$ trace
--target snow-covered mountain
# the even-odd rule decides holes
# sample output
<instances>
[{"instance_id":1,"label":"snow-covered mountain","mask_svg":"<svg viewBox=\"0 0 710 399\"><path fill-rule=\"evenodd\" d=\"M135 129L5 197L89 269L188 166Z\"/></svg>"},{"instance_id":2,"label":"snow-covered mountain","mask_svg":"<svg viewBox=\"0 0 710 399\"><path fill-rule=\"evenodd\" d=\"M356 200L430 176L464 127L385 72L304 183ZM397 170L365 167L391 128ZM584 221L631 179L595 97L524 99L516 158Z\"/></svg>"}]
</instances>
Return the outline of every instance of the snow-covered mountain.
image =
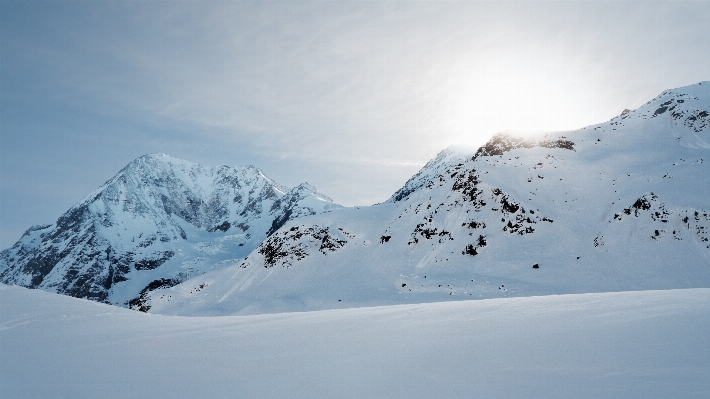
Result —
<instances>
[{"instance_id":1,"label":"snow-covered mountain","mask_svg":"<svg viewBox=\"0 0 710 399\"><path fill-rule=\"evenodd\" d=\"M253 166L235 168L220 166L209 168L162 154L152 154L140 157L129 164L116 175L70 209L53 224L30 227L14 246L0 253L0 281L104 302L146 310L142 299L150 290L173 285L209 270L232 264L245 256L287 221L298 217L326 212L341 207L306 183L292 189L279 185Z\"/></svg>"},{"instance_id":2,"label":"snow-covered mountain","mask_svg":"<svg viewBox=\"0 0 710 399\"><path fill-rule=\"evenodd\" d=\"M574 131L553 133L536 137L516 137L500 133L478 150L445 149L384 203L291 220L264 241L246 259L224 269L201 275L176 286L153 291L146 299L151 312L171 314L218 314L255 313L477 298L633 290L710 287L710 81L664 92L637 110L627 110L607 122Z\"/></svg>"}]
</instances>

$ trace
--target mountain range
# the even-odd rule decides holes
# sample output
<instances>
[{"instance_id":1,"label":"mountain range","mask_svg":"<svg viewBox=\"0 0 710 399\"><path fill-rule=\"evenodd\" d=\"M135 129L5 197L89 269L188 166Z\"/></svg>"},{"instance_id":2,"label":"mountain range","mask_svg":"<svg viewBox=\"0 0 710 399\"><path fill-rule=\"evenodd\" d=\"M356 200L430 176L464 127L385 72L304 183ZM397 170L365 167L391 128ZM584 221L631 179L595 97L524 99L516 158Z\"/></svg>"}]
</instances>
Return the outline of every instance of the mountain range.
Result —
<instances>
[{"instance_id":1,"label":"mountain range","mask_svg":"<svg viewBox=\"0 0 710 399\"><path fill-rule=\"evenodd\" d=\"M707 287L710 282L710 81L666 91L636 110L627 110L606 122L571 131L519 137L502 132L479 148L450 147L439 153L386 202L366 207L342 208L307 184L288 191L253 168L204 167L161 155L147 155L136 160L50 225L31 227L14 246L0 253L0 281L164 314L209 315L256 313L533 295Z\"/></svg>"}]
</instances>

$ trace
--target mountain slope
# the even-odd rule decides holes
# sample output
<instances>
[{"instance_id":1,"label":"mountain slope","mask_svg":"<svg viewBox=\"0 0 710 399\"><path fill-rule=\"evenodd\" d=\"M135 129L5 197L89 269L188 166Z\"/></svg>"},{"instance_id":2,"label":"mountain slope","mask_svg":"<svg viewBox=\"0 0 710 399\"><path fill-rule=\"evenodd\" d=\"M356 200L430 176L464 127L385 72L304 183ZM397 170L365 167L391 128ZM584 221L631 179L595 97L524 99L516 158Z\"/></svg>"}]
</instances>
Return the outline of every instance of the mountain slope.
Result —
<instances>
[{"instance_id":1,"label":"mountain slope","mask_svg":"<svg viewBox=\"0 0 710 399\"><path fill-rule=\"evenodd\" d=\"M710 287L710 82L666 91L635 111L627 110L610 121L575 131L520 138L499 134L472 154L451 149L443 151L385 203L290 221L267 239L243 261L222 270L200 276L175 287L154 291L149 299L153 312L171 314L215 314L254 313L492 297L674 288Z\"/></svg>"},{"instance_id":2,"label":"mountain slope","mask_svg":"<svg viewBox=\"0 0 710 399\"><path fill-rule=\"evenodd\" d=\"M283 223L294 218L328 211L341 207L306 183L290 190L279 185L252 166L236 168L221 166L210 168L160 154L151 154L136 159L103 185L91 193L60 217L55 224L31 227L14 246L0 253L0 281L119 305L144 306L139 296L155 288L173 285L190 277L235 261L245 256Z\"/></svg>"}]
</instances>

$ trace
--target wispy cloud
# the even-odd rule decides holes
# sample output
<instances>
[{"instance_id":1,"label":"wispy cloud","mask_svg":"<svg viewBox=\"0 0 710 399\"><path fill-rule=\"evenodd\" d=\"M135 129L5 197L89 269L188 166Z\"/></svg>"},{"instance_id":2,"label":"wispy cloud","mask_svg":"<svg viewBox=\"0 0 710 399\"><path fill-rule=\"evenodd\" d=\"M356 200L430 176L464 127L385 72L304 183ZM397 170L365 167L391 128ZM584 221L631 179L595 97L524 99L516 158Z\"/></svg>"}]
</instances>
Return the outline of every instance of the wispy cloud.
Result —
<instances>
[{"instance_id":1,"label":"wispy cloud","mask_svg":"<svg viewBox=\"0 0 710 399\"><path fill-rule=\"evenodd\" d=\"M3 169L18 172L18 180L42 177L21 175L22 151L52 134L57 137L39 158L48 160L80 147L97 158L123 163L141 151L174 151L191 160L251 162L271 170L272 177L296 180L294 169L320 183L319 187L332 198L385 198L417 168L451 143L480 144L499 130L556 130L576 128L610 118L625 108L634 108L664 89L707 79L710 55L702 46L710 40L710 3L618 2L107 2L59 3L2 2L1 53L2 92L3 112ZM8 136L7 127L33 133ZM378 187L369 184L367 176L378 175ZM13 206L5 200L3 210Z\"/></svg>"},{"instance_id":2,"label":"wispy cloud","mask_svg":"<svg viewBox=\"0 0 710 399\"><path fill-rule=\"evenodd\" d=\"M257 3L213 4L181 3L165 16L156 8L145 6L142 13L118 7L137 30L120 34L112 41L106 38L115 33L111 28L97 35L76 34L76 40L95 57L107 60L75 67L74 83L113 111L145 113L193 127L198 135L208 131L230 141L260 143L274 151L307 146L312 152L322 148L349 156L351 152L378 154L375 148L396 141L398 154L421 154L423 148L458 141L479 143L501 129L572 129L615 115L620 104L603 99L618 92L598 87L601 81L622 82L624 86L637 86L639 69L627 67L647 60L648 45L633 51L626 45L652 42L668 48L667 33L658 34L655 24L662 16L634 4L622 6L578 4L474 3L294 3ZM624 11L638 18L629 30ZM680 31L678 40L694 33Z\"/></svg>"}]
</instances>

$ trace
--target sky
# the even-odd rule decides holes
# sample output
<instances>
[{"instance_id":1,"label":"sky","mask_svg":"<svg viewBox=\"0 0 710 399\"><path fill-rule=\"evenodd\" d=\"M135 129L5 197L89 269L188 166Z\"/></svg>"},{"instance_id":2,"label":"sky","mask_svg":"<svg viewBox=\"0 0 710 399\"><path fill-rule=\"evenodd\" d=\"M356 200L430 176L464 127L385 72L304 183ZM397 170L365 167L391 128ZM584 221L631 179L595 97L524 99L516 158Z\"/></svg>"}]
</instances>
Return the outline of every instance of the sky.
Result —
<instances>
[{"instance_id":1,"label":"sky","mask_svg":"<svg viewBox=\"0 0 710 399\"><path fill-rule=\"evenodd\" d=\"M10 247L30 225L50 223L139 155L160 152L206 165L254 165L282 185L291 186L307 181L344 206L368 205L386 200L429 160L449 145L479 146L499 131L534 132L576 129L610 119L627 108L635 109L665 90L710 79L710 2L594 2L316 1L259 2L173 1L94 1L50 2L0 0L0 248Z\"/></svg>"}]
</instances>

